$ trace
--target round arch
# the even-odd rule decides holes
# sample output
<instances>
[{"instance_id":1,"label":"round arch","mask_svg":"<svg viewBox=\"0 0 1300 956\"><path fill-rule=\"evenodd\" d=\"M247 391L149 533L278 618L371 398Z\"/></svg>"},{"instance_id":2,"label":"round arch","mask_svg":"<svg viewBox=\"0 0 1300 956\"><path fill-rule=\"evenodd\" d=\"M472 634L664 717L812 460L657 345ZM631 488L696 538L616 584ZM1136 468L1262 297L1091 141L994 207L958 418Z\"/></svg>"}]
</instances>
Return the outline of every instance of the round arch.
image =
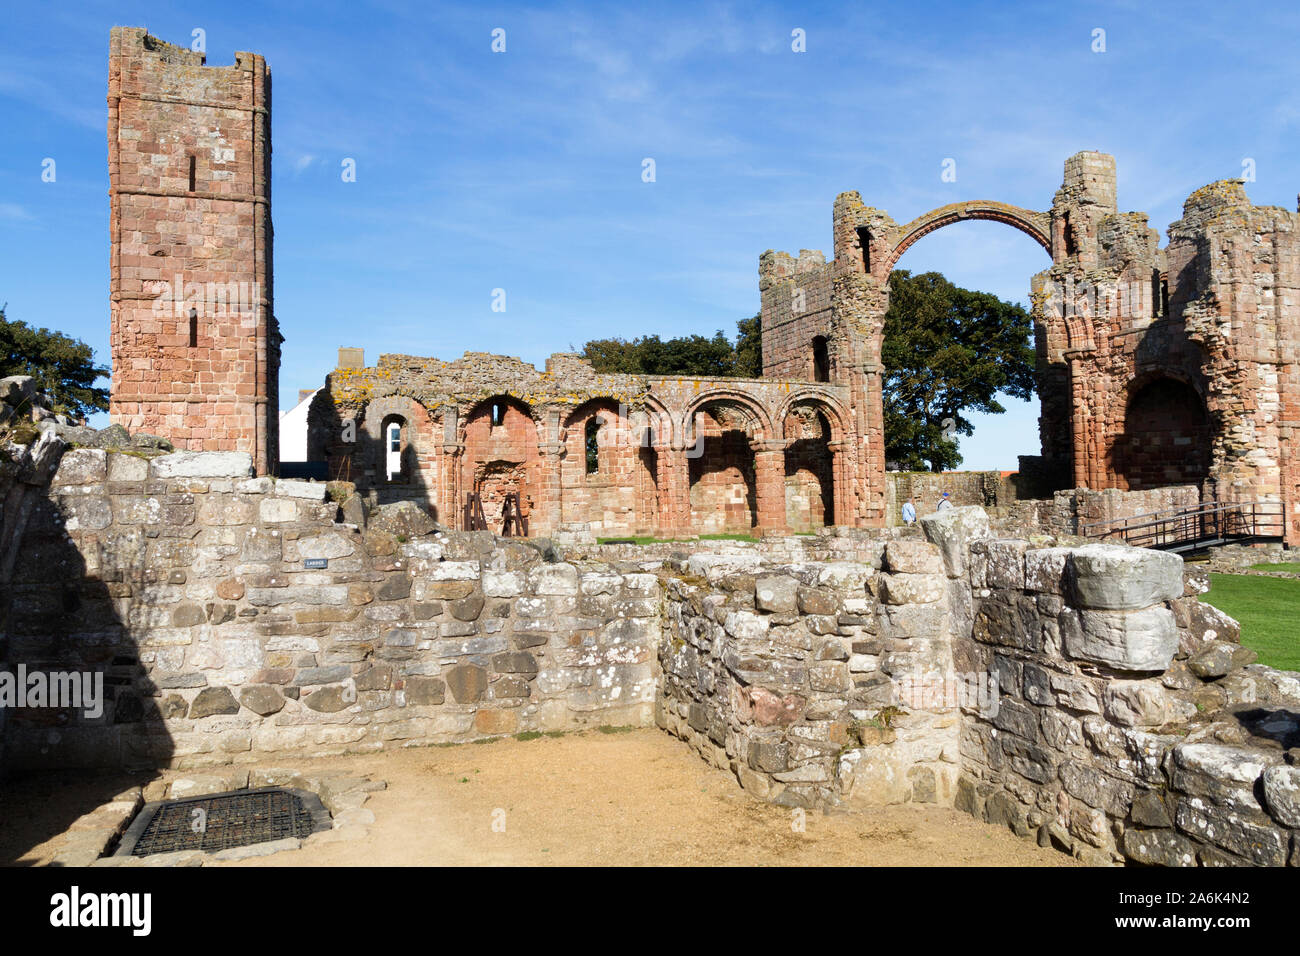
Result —
<instances>
[{"instance_id":1,"label":"round arch","mask_svg":"<svg viewBox=\"0 0 1300 956\"><path fill-rule=\"evenodd\" d=\"M786 396L778 406L773 417L774 421L783 425L787 417L796 406L803 404L816 406L825 416L832 429L831 441L843 441L847 434L847 423L851 418L838 399L826 393L809 389L797 389Z\"/></svg>"},{"instance_id":2,"label":"round arch","mask_svg":"<svg viewBox=\"0 0 1300 956\"><path fill-rule=\"evenodd\" d=\"M712 404L733 405L750 417L755 433L750 435L751 439L765 439L775 436L773 420L764 406L753 397L741 391L729 389L712 389L697 396L687 405L682 417L683 440L691 437L694 431L690 424L695 414Z\"/></svg>"},{"instance_id":3,"label":"round arch","mask_svg":"<svg viewBox=\"0 0 1300 956\"><path fill-rule=\"evenodd\" d=\"M1050 257L1052 253L1048 214L994 201L976 200L949 204L930 211L900 227L897 232L898 237L886 258L882 274L889 275L903 254L922 237L941 228L961 221L978 220L1001 222L1026 234L1041 246Z\"/></svg>"},{"instance_id":4,"label":"round arch","mask_svg":"<svg viewBox=\"0 0 1300 956\"><path fill-rule=\"evenodd\" d=\"M1124 415L1110 448L1110 460L1115 473L1130 491L1178 485L1201 485L1209 476L1214 428L1204 394L1191 379L1173 370L1153 370L1134 378L1125 389Z\"/></svg>"}]
</instances>

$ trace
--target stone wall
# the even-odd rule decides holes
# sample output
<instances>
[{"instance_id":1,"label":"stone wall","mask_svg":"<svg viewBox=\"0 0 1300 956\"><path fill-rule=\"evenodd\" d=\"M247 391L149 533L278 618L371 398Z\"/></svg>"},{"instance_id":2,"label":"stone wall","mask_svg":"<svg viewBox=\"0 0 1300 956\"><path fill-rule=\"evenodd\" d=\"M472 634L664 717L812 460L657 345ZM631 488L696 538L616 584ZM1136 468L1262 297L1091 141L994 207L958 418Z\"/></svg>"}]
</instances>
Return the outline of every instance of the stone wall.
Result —
<instances>
[{"instance_id":1,"label":"stone wall","mask_svg":"<svg viewBox=\"0 0 1300 956\"><path fill-rule=\"evenodd\" d=\"M948 492L950 500L955 507L973 505L989 508L1007 505L1016 500L1015 483L997 471L977 472L888 472L886 476L888 524L901 524L901 509L909 496L914 497L918 516L935 511L944 491Z\"/></svg>"},{"instance_id":2,"label":"stone wall","mask_svg":"<svg viewBox=\"0 0 1300 956\"><path fill-rule=\"evenodd\" d=\"M1279 865L1300 860L1300 676L1257 665L1254 653L1239 644L1237 623L1196 598L1207 585L1175 555L1117 545L1062 546L994 536L981 509L961 508L921 519L928 540L880 540L855 562L799 563L765 559L757 550L675 557L666 563L667 612L660 654L664 681L655 719L757 796L786 806L861 806L907 802L947 803L1093 864Z\"/></svg>"},{"instance_id":3,"label":"stone wall","mask_svg":"<svg viewBox=\"0 0 1300 956\"><path fill-rule=\"evenodd\" d=\"M80 448L65 453L47 493L23 496L28 508L4 606L5 669L102 671L109 701L98 719L66 710L36 709L14 712L5 729L7 767L187 765L244 761L275 753L322 754L608 724L643 724L649 722L659 630L659 587L652 574L621 572L606 564L564 564L542 546L500 541L488 533L441 533L420 510L399 503L368 516L349 486L251 477L251 458L243 453L178 453L153 457L143 452Z\"/></svg>"},{"instance_id":4,"label":"stone wall","mask_svg":"<svg viewBox=\"0 0 1300 956\"><path fill-rule=\"evenodd\" d=\"M351 481L374 504L408 499L422 504L442 523L460 528L467 495L479 494L489 527L499 531L503 496L513 491L521 496L532 534L575 533L582 524L592 536L679 535L705 531L812 529L828 521L853 525L857 466L855 421L847 407L848 389L838 384L778 380L710 379L598 373L578 355L559 353L548 358L544 372L511 357L471 352L453 362L402 355L382 355L375 367L365 367L358 349L340 349L340 363L311 404L308 423L310 458L326 461L329 475ZM395 478L389 478L387 429L395 422L400 426L402 469ZM587 424L598 422L596 469L587 471Z\"/></svg>"},{"instance_id":5,"label":"stone wall","mask_svg":"<svg viewBox=\"0 0 1300 956\"><path fill-rule=\"evenodd\" d=\"M9 446L0 471L4 672L92 671L103 676L107 698L101 715L69 707L0 708L3 768L225 765L277 754L313 755L472 740L502 734L657 722L760 798L793 807L861 807L906 802L951 805L1093 863L1278 864L1300 860L1300 675L1263 668L1240 643L1235 622L1195 598L1206 585L1174 555L1116 545L1063 546L1050 537L997 539L982 508L966 507L923 517L919 529L847 530L721 544L712 552L578 548L567 562L545 540L505 541L487 533L445 533L409 501L368 511L349 485L254 478L247 453L164 453L148 445L63 450L64 441L51 429L28 447Z\"/></svg>"},{"instance_id":6,"label":"stone wall","mask_svg":"<svg viewBox=\"0 0 1300 956\"><path fill-rule=\"evenodd\" d=\"M876 805L909 801L952 805L958 771L958 713L902 713L894 706L896 686L915 676L941 682L952 679L951 624L942 562L935 547L918 540L877 541L868 561L769 565L756 553L700 554L668 563L678 574L666 578L667 605L664 640L659 651L664 683L656 717L660 726L689 743L708 761L735 774L743 787L758 797L789 806Z\"/></svg>"},{"instance_id":7,"label":"stone wall","mask_svg":"<svg viewBox=\"0 0 1300 956\"><path fill-rule=\"evenodd\" d=\"M926 518L923 528L941 547L953 593L970 594L972 622L953 642L956 668L991 674L1000 694L995 712L964 707L957 807L1098 865L1126 861L1167 866L1300 863L1300 767L1295 766L1300 736L1300 676L1253 664L1256 654L1239 644L1237 623L1195 597L1207 587L1172 554L1096 543L1076 548L1032 547L1024 540L991 538L975 518Z\"/></svg>"}]
</instances>

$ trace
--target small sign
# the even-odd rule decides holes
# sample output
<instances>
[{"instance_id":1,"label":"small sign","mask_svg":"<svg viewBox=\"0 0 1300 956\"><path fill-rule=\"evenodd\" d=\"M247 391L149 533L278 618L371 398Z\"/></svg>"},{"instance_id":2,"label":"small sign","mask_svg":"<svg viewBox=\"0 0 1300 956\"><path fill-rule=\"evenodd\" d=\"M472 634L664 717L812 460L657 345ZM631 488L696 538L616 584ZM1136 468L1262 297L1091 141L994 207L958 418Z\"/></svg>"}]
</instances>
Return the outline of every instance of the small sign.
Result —
<instances>
[{"instance_id":1,"label":"small sign","mask_svg":"<svg viewBox=\"0 0 1300 956\"><path fill-rule=\"evenodd\" d=\"M304 567L307 569L323 569L328 567L328 559L324 558L309 558L304 560Z\"/></svg>"}]
</instances>

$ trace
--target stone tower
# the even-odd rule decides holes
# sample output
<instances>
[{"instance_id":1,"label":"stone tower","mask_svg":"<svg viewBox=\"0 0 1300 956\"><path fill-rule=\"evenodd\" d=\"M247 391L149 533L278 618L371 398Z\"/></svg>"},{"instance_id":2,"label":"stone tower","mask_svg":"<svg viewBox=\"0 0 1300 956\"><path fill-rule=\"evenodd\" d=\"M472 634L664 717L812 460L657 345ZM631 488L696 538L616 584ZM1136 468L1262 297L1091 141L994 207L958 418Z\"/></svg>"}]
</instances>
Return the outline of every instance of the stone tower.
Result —
<instances>
[{"instance_id":1,"label":"stone tower","mask_svg":"<svg viewBox=\"0 0 1300 956\"><path fill-rule=\"evenodd\" d=\"M272 230L270 208L270 72L262 56L238 51L233 66L206 67L204 54L161 42L142 29L116 27L111 31L108 100L108 137L111 215L111 419L127 427L163 435L181 449L249 452L259 474L275 472L278 461L278 374L281 338L272 307Z\"/></svg>"}]
</instances>

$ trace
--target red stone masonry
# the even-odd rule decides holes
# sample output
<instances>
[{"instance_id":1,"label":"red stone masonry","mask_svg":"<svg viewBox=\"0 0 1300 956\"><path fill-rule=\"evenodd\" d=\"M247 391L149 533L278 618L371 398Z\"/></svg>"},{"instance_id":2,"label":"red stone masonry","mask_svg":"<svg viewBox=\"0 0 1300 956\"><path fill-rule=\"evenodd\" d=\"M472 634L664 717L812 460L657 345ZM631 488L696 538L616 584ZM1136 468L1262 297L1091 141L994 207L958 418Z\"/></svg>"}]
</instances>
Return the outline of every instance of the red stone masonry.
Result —
<instances>
[{"instance_id":1,"label":"red stone masonry","mask_svg":"<svg viewBox=\"0 0 1300 956\"><path fill-rule=\"evenodd\" d=\"M158 433L187 450L234 450L250 452L260 474L274 472L278 463L278 371L281 339L272 306L272 231L270 211L270 72L262 56L239 51L231 67L207 67L204 55L157 40L140 28L113 28L109 64L108 123L111 217L111 347L113 362L110 416L128 429Z\"/></svg>"}]
</instances>

